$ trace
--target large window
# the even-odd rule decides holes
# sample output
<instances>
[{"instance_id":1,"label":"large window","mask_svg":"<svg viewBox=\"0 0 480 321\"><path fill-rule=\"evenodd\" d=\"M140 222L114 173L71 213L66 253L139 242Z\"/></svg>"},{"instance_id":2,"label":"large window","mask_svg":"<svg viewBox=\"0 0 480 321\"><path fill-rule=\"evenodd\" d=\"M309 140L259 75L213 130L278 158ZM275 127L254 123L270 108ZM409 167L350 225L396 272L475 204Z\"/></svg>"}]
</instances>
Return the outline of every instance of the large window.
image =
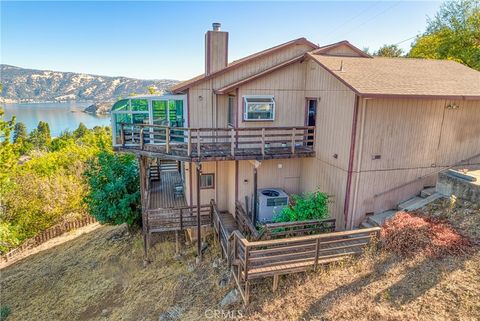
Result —
<instances>
[{"instance_id":1,"label":"large window","mask_svg":"<svg viewBox=\"0 0 480 321\"><path fill-rule=\"evenodd\" d=\"M244 96L244 114L243 121L273 121L275 117L275 102L273 96Z\"/></svg>"},{"instance_id":2,"label":"large window","mask_svg":"<svg viewBox=\"0 0 480 321\"><path fill-rule=\"evenodd\" d=\"M228 111L227 120L227 124L234 127L235 125L235 96L228 96Z\"/></svg>"}]
</instances>

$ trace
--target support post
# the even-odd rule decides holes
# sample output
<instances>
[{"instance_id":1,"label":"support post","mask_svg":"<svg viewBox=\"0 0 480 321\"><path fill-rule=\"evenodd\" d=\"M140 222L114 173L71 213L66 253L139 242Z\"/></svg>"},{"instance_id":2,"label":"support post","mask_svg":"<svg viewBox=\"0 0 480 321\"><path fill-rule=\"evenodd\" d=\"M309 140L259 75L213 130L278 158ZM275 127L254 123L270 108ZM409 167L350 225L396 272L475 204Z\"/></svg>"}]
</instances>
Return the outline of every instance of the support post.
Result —
<instances>
[{"instance_id":1,"label":"support post","mask_svg":"<svg viewBox=\"0 0 480 321\"><path fill-rule=\"evenodd\" d=\"M253 211L253 222L252 220L253 225L255 225L257 217L257 194L258 186L257 188L257 183L258 173L257 166L254 166L253 186L253 205L252 203Z\"/></svg>"},{"instance_id":2,"label":"support post","mask_svg":"<svg viewBox=\"0 0 480 321\"><path fill-rule=\"evenodd\" d=\"M295 141L296 137L295 138L296 134L296 129L294 128L292 129L291 146L291 151L293 155L295 152L295 147L296 139Z\"/></svg>"},{"instance_id":3,"label":"support post","mask_svg":"<svg viewBox=\"0 0 480 321\"><path fill-rule=\"evenodd\" d=\"M188 156L190 157L192 153L192 143L191 139L192 141L191 131L192 130L188 129L188 133L187 152Z\"/></svg>"},{"instance_id":4,"label":"support post","mask_svg":"<svg viewBox=\"0 0 480 321\"><path fill-rule=\"evenodd\" d=\"M278 289L279 279L279 275L277 274L276 273L273 277L273 282L272 291L274 292Z\"/></svg>"},{"instance_id":5,"label":"support post","mask_svg":"<svg viewBox=\"0 0 480 321\"><path fill-rule=\"evenodd\" d=\"M202 259L201 244L201 221L200 214L201 216L200 203L201 205L200 198L200 189L201 183L200 185L201 177L201 164L197 162L196 166L197 180L197 259L199 263Z\"/></svg>"},{"instance_id":6,"label":"support post","mask_svg":"<svg viewBox=\"0 0 480 321\"><path fill-rule=\"evenodd\" d=\"M261 150L262 156L265 156L265 128L262 128L261 146Z\"/></svg>"},{"instance_id":7,"label":"support post","mask_svg":"<svg viewBox=\"0 0 480 321\"><path fill-rule=\"evenodd\" d=\"M149 262L148 255L149 240L148 223L147 211L149 204L146 204L147 200L146 193L148 193L147 189L146 178L147 180L146 174L147 158L144 156L139 156L140 178L141 207L142 211L142 228L144 244L144 264L147 264Z\"/></svg>"},{"instance_id":8,"label":"support post","mask_svg":"<svg viewBox=\"0 0 480 321\"><path fill-rule=\"evenodd\" d=\"M166 153L168 154L170 151L170 127L166 127L165 131L166 147Z\"/></svg>"},{"instance_id":9,"label":"support post","mask_svg":"<svg viewBox=\"0 0 480 321\"><path fill-rule=\"evenodd\" d=\"M140 130L140 149L143 150L144 148L144 127L141 127Z\"/></svg>"},{"instance_id":10,"label":"support post","mask_svg":"<svg viewBox=\"0 0 480 321\"><path fill-rule=\"evenodd\" d=\"M200 160L200 154L201 154L200 150L201 148L200 135L200 131L201 130L197 129L197 156Z\"/></svg>"},{"instance_id":11,"label":"support post","mask_svg":"<svg viewBox=\"0 0 480 321\"><path fill-rule=\"evenodd\" d=\"M120 128L121 142L123 148L125 145L125 138L124 127L124 123L121 123L120 126Z\"/></svg>"},{"instance_id":12,"label":"support post","mask_svg":"<svg viewBox=\"0 0 480 321\"><path fill-rule=\"evenodd\" d=\"M234 157L235 155L235 129L232 128L230 132L231 140L231 156Z\"/></svg>"}]
</instances>

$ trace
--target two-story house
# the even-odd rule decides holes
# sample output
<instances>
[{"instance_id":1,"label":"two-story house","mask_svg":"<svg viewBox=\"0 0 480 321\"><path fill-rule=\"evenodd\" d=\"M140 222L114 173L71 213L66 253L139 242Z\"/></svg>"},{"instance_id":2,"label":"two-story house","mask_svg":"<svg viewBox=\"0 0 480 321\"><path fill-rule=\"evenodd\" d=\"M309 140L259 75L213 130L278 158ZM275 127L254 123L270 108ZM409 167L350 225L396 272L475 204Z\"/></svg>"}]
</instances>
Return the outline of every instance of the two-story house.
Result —
<instances>
[{"instance_id":1,"label":"two-story house","mask_svg":"<svg viewBox=\"0 0 480 321\"><path fill-rule=\"evenodd\" d=\"M371 57L346 41L319 47L303 37L228 63L228 33L220 30L218 23L205 36L205 70L203 74L174 86L171 95L134 97L117 102L112 111L115 149L140 154L144 209L168 209L208 204L212 198L220 210L236 215L236 204L249 213L256 213L257 189L270 187L282 189L288 193L299 193L318 189L332 195L330 215L337 220L337 229L349 229L358 226L367 213L381 212L416 194L425 186L434 184L437 172L456 164L480 164L480 73L454 61ZM166 176L159 181L150 182L148 172L154 180L163 168ZM165 160L176 161L178 166L170 164Z\"/></svg>"}]
</instances>

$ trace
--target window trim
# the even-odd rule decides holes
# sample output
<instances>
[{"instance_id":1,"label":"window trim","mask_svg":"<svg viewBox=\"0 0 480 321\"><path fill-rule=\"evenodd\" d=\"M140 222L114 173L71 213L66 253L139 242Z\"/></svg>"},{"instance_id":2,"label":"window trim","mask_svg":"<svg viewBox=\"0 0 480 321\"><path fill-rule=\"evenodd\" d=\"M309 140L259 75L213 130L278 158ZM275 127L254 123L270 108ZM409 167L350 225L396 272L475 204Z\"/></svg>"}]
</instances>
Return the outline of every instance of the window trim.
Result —
<instances>
[{"instance_id":1,"label":"window trim","mask_svg":"<svg viewBox=\"0 0 480 321\"><path fill-rule=\"evenodd\" d=\"M271 122L275 121L276 111L276 103L275 99L273 95L244 95L243 98L243 115L242 120L245 122ZM268 104L272 104L273 109L272 114L272 118L270 119L248 119L247 117L248 113L247 112L248 104L247 99L256 99L254 98L266 99L270 99L273 101L272 102Z\"/></svg>"},{"instance_id":2,"label":"window trim","mask_svg":"<svg viewBox=\"0 0 480 321\"><path fill-rule=\"evenodd\" d=\"M211 189L215 189L215 174L213 173L202 173L200 177L200 189L202 190ZM208 186L202 186L202 182L201 177L204 176L212 176L212 185Z\"/></svg>"}]
</instances>

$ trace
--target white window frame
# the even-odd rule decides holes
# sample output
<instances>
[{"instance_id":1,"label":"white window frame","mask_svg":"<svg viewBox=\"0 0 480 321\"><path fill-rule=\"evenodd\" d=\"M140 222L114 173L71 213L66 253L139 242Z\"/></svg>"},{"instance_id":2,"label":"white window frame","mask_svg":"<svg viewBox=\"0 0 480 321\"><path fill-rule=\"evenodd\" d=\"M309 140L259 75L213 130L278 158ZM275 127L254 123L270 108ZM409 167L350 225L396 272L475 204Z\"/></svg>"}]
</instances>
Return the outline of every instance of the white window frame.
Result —
<instances>
[{"instance_id":1,"label":"white window frame","mask_svg":"<svg viewBox=\"0 0 480 321\"><path fill-rule=\"evenodd\" d=\"M245 95L247 96L243 96L243 103L244 107L243 114L243 121L250 122L255 122L274 121L275 119L275 114L276 104L275 99L273 95ZM273 109L272 114L272 118L270 119L249 119L248 116L248 105L253 103L255 102L250 102L246 101L249 99L251 100L256 98L263 99L271 99L271 104Z\"/></svg>"}]
</instances>

